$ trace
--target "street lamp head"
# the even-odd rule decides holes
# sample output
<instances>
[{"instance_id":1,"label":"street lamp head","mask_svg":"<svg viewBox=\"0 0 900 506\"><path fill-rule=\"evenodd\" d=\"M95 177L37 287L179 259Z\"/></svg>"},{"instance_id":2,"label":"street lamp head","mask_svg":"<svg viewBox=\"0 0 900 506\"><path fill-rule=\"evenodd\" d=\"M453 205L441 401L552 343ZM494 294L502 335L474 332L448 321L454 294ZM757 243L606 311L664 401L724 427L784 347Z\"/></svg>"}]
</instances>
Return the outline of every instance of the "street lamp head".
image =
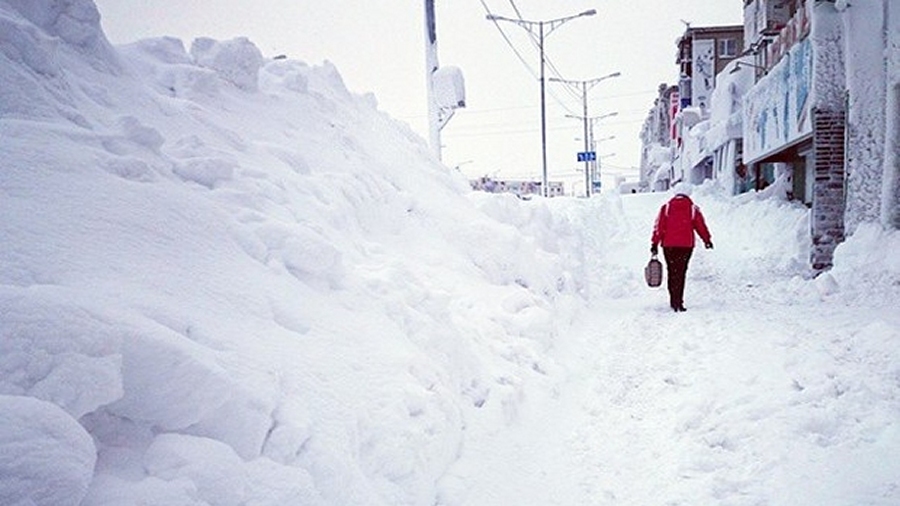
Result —
<instances>
[{"instance_id":1,"label":"street lamp head","mask_svg":"<svg viewBox=\"0 0 900 506\"><path fill-rule=\"evenodd\" d=\"M595 80L595 83L598 82L609 79L621 76L621 73L617 71L617 72L612 73L599 78Z\"/></svg>"},{"instance_id":2,"label":"street lamp head","mask_svg":"<svg viewBox=\"0 0 900 506\"><path fill-rule=\"evenodd\" d=\"M592 9L585 11L578 15L581 16L591 16L596 14L596 10L595 9Z\"/></svg>"},{"instance_id":3,"label":"street lamp head","mask_svg":"<svg viewBox=\"0 0 900 506\"><path fill-rule=\"evenodd\" d=\"M768 71L765 67L757 65L742 61L736 61L734 66L729 73L732 74L739 72L743 67L747 67L755 69L765 73Z\"/></svg>"}]
</instances>

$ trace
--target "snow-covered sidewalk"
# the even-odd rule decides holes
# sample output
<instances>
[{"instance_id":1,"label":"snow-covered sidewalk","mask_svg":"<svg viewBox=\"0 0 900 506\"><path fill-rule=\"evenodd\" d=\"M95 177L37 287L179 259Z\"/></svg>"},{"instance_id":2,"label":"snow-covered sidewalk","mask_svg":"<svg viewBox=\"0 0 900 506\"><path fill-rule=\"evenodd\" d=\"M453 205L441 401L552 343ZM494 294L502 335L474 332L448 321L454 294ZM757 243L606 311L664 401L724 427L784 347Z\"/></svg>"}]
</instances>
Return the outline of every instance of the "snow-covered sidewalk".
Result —
<instances>
[{"instance_id":1,"label":"snow-covered sidewalk","mask_svg":"<svg viewBox=\"0 0 900 506\"><path fill-rule=\"evenodd\" d=\"M591 310L559 341L551 353L557 372L525 387L518 415L504 428L492 427L468 439L459 474L446 482L456 495L447 504L587 505L591 504L698 505L896 504L900 493L900 469L892 455L900 445L900 429L895 422L900 411L900 355L897 344L900 315L878 308L878 303L854 304L814 282L768 271L781 252L773 250L764 258L755 258L754 235L785 233L768 222L759 223L754 234L740 236L724 230L741 224L724 222L726 207L712 200L707 211L719 247L712 251L696 251L689 273L686 314L669 311L664 288L653 290L632 283L629 296L604 297L602 285ZM632 241L644 247L654 210L659 197L623 198L624 210L607 251L633 250ZM592 281L600 284L629 261L621 254L598 259ZM782 211L781 220L798 219L803 226L803 211ZM755 201L742 209L746 213L775 204Z\"/></svg>"}]
</instances>

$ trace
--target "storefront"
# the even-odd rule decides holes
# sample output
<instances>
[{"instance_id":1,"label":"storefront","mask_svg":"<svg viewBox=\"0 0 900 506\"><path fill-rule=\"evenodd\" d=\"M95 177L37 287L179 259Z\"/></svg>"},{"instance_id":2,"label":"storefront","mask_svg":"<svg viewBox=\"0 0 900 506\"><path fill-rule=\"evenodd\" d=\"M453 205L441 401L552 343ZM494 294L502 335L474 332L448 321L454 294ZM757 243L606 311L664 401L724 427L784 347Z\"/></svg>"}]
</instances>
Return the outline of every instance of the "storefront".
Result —
<instances>
[{"instance_id":1,"label":"storefront","mask_svg":"<svg viewBox=\"0 0 900 506\"><path fill-rule=\"evenodd\" d=\"M810 265L816 274L832 267L834 250L845 238L847 116L846 111L846 79L843 66L842 19L832 3L806 1L797 5L797 9L776 38L760 49L756 56L761 76L743 99L743 156L748 175L758 188L782 177L789 180L789 196L810 206Z\"/></svg>"},{"instance_id":2,"label":"storefront","mask_svg":"<svg viewBox=\"0 0 900 506\"><path fill-rule=\"evenodd\" d=\"M757 82L744 98L743 174L745 179L741 183L749 189L762 189L775 182L777 176L786 171L792 182L791 196L808 204L812 203L812 189L806 183L813 181L812 145L813 129L810 92L812 88L812 46L808 37L795 44L783 57L779 63Z\"/></svg>"}]
</instances>

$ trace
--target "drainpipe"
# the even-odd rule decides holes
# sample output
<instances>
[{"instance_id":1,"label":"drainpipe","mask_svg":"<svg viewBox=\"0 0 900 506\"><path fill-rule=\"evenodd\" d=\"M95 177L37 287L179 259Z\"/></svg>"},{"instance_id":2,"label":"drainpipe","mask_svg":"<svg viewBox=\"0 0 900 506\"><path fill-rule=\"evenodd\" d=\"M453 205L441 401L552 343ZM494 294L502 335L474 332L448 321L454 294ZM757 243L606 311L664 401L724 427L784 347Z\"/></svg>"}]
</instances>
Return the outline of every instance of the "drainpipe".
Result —
<instances>
[{"instance_id":1,"label":"drainpipe","mask_svg":"<svg viewBox=\"0 0 900 506\"><path fill-rule=\"evenodd\" d=\"M887 86L886 103L886 118L884 172L882 188L881 220L884 227L894 229L900 229L900 82L896 77L900 71L900 59L893 48L900 44L900 9L894 0L883 0L884 6L884 37L886 53L888 57L886 63Z\"/></svg>"}]
</instances>

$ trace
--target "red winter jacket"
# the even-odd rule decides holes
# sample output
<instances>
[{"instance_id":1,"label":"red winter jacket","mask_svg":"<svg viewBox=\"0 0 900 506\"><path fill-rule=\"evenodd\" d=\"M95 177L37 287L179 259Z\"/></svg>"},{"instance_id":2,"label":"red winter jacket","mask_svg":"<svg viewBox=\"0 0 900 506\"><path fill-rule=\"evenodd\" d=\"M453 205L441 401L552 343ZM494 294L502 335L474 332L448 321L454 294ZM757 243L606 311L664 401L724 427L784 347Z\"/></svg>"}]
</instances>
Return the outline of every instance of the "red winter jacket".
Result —
<instances>
[{"instance_id":1,"label":"red winter jacket","mask_svg":"<svg viewBox=\"0 0 900 506\"><path fill-rule=\"evenodd\" d=\"M694 235L695 229L705 243L711 242L711 236L701 212L688 196L681 194L676 194L669 202L662 206L655 222L651 241L654 246L661 243L663 247L694 247L695 240Z\"/></svg>"}]
</instances>

